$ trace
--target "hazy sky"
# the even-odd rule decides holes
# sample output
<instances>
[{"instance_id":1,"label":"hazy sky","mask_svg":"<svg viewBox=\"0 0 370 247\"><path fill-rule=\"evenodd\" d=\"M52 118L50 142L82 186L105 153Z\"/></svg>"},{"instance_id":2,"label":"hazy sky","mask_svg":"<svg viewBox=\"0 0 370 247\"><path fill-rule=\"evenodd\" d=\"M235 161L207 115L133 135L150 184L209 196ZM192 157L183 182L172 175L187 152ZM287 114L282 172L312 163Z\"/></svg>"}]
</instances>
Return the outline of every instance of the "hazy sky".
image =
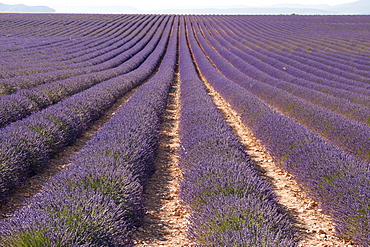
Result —
<instances>
[{"instance_id":1,"label":"hazy sky","mask_svg":"<svg viewBox=\"0 0 370 247\"><path fill-rule=\"evenodd\" d=\"M171 8L192 7L215 6L213 7L224 6L241 5L252 6L273 5L286 3L293 4L322 4L335 5L357 1L355 0L257 0L259 1L253 0L52 0L54 1L46 0L0 0L1 3L8 4L23 4L32 6L36 6L40 5L52 7L61 6L132 6L144 10L150 8Z\"/></svg>"}]
</instances>

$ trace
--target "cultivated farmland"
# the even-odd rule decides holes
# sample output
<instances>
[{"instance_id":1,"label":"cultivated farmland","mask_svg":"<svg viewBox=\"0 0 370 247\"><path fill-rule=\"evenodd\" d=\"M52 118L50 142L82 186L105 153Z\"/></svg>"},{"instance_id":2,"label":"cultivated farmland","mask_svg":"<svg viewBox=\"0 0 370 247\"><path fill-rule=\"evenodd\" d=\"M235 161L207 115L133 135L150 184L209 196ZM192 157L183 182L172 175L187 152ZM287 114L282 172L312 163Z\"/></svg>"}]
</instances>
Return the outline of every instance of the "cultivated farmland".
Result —
<instances>
[{"instance_id":1,"label":"cultivated farmland","mask_svg":"<svg viewBox=\"0 0 370 247\"><path fill-rule=\"evenodd\" d=\"M330 243L334 246L370 245L370 16L344 16L142 15L74 14L3 14L0 20L0 246L161 246L295 246ZM299 213L313 209L320 212L332 229L313 229L310 222L300 218ZM284 195L295 192L306 194L306 199L298 198L301 209L293 209ZM288 183L295 182L294 190ZM277 178L281 174L289 179Z\"/></svg>"}]
</instances>

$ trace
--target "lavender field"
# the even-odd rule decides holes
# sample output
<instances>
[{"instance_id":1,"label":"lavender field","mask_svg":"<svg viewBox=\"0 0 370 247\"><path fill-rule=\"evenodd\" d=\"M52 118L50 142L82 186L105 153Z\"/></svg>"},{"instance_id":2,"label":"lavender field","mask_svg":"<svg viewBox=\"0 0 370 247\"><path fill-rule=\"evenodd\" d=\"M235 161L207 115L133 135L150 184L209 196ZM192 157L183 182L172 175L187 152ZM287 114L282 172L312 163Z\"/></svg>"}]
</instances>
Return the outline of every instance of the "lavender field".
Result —
<instances>
[{"instance_id":1,"label":"lavender field","mask_svg":"<svg viewBox=\"0 0 370 247\"><path fill-rule=\"evenodd\" d=\"M71 163L47 181L39 192L27 200L24 205L10 216L0 220L0 246L133 246L132 236L143 223L145 212L143 190L156 169L154 163L161 136L161 126L170 91L177 82L180 86L179 148L176 153L183 173L179 194L189 211L188 237L199 246L299 246L301 238L293 217L281 205L273 187L255 164L209 94L207 87L215 89L238 115L242 122L267 149L278 166L287 171L333 220L337 236L360 246L370 246L370 16L177 15L49 14L2 14L0 21L0 207L10 200L18 187L26 185L30 178L43 172L60 152L71 145L110 108L129 92L134 94L120 108L71 159Z\"/></svg>"}]
</instances>

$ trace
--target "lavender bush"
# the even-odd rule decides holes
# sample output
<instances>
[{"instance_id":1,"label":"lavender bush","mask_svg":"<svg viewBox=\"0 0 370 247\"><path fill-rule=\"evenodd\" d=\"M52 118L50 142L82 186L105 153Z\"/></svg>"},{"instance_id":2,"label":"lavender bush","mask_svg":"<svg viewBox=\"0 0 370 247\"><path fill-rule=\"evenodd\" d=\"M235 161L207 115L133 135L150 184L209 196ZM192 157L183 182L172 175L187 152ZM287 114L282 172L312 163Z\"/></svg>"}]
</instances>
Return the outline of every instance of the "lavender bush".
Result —
<instances>
[{"instance_id":1,"label":"lavender bush","mask_svg":"<svg viewBox=\"0 0 370 247\"><path fill-rule=\"evenodd\" d=\"M231 105L241 116L241 120L252 130L255 136L265 144L272 155L288 172L292 174L299 183L315 198L320 202L322 207L333 216L336 227L337 233L343 237L351 238L361 244L367 246L370 232L369 224L370 214L369 195L370 175L367 163L360 159L348 154L344 153L336 147L330 144L324 139L293 120L277 112L262 102L244 88L226 78L215 69L196 42L190 42L193 53L201 74ZM193 32L188 32L189 38L194 40Z\"/></svg>"},{"instance_id":2,"label":"lavender bush","mask_svg":"<svg viewBox=\"0 0 370 247\"><path fill-rule=\"evenodd\" d=\"M165 23L164 21L155 36L155 29L148 33L144 27L142 35L146 34L146 39L142 42L138 43L135 47L136 48L120 54L116 54L115 65L111 65L111 69L100 72L94 72L93 70L88 73L63 80L52 82L35 87L31 89L26 89L20 90L13 94L4 96L0 98L0 127L4 126L10 122L18 120L30 114L48 106L56 103L70 96L86 89L94 85L129 72L136 69L147 57L153 50L159 41ZM134 39L135 43L138 40ZM160 21L156 23L159 25Z\"/></svg>"},{"instance_id":3,"label":"lavender bush","mask_svg":"<svg viewBox=\"0 0 370 247\"><path fill-rule=\"evenodd\" d=\"M139 85L153 74L165 51L172 23L168 22L161 40L153 51L139 68L120 77L116 77L99 84L89 89L77 94L46 109L34 114L27 118L9 125L1 130L0 135L0 159L1 163L0 178L0 193L3 201L11 189L24 181L26 177L38 172L38 170L46 166L49 159L64 146L72 142L92 121L96 119L110 106L125 93L134 87Z\"/></svg>"},{"instance_id":4,"label":"lavender bush","mask_svg":"<svg viewBox=\"0 0 370 247\"><path fill-rule=\"evenodd\" d=\"M11 94L21 89L28 89L39 85L57 81L57 84L70 84L77 80L85 79L85 83L91 80L96 83L100 81L109 79L115 76L126 73L138 67L148 54L153 50L162 30L156 33L158 27L161 23L161 21L155 21L153 27L149 25L147 27L140 29L140 32L135 36L131 35L125 38L126 43L118 49L114 49L114 54L105 54L105 60L96 65L81 68L61 70L56 70L48 72L23 76L0 80L0 87L5 89L4 90L3 94ZM134 57L135 54L139 55Z\"/></svg>"},{"instance_id":5,"label":"lavender bush","mask_svg":"<svg viewBox=\"0 0 370 247\"><path fill-rule=\"evenodd\" d=\"M198 36L198 39L206 53L212 60L222 73L228 78L238 83L257 96L286 115L298 121L320 135L324 137L329 141L346 151L363 159L368 162L370 161L370 127L364 123L369 123L370 117L368 109L362 107L362 114L355 114L362 118L364 124L349 120L342 116L331 112L326 109L307 102L285 91L263 82L249 79L245 77L250 71L242 69L244 65L242 61L233 55L226 49L219 45L215 46L223 56L223 58L211 48L201 36ZM231 66L225 58L229 60L235 67ZM349 110L356 111L353 107ZM193 38L193 45L196 42ZM194 29L197 30L196 24Z\"/></svg>"},{"instance_id":6,"label":"lavender bush","mask_svg":"<svg viewBox=\"0 0 370 247\"><path fill-rule=\"evenodd\" d=\"M181 110L180 127L181 143L180 162L184 172L184 180L181 186L180 194L190 209L190 234L202 246L296 246L297 244L294 238L295 231L287 215L278 203L270 184L259 174L231 129L227 124L207 93L195 70L186 40L184 23L182 21L180 47L180 59L181 101L182 106Z\"/></svg>"},{"instance_id":7,"label":"lavender bush","mask_svg":"<svg viewBox=\"0 0 370 247\"><path fill-rule=\"evenodd\" d=\"M370 194L369 148L370 100L368 16L229 16L103 15L69 14L57 15L1 13L0 22L0 204L26 179L46 167L50 158L70 143L124 93L145 82L128 103L97 134L72 161L68 167L50 180L39 194L28 201L28 205L0 224L0 246L131 246L130 234L143 221L142 191L147 178L153 171L153 161L157 146L160 117L165 106L168 90L180 65L181 82L181 165L185 173L180 193L191 211L189 234L202 246L296 246L298 239L290 219L278 203L271 187L260 175L208 95L200 78L214 87L240 115L241 119L266 146L278 164L289 172L311 196L320 202L320 206L333 217L338 235L354 240L358 245L369 246ZM177 41L179 21L181 25L181 42ZM177 49L180 50L180 64L176 66Z\"/></svg>"},{"instance_id":8,"label":"lavender bush","mask_svg":"<svg viewBox=\"0 0 370 247\"><path fill-rule=\"evenodd\" d=\"M172 37L168 45L166 54L160 67L158 73L137 90L133 96L115 115L112 119L99 130L94 138L89 141L81 152L75 157L70 165L48 182L40 194L29 200L29 206L20 210L12 217L2 222L0 230L0 239L9 246L37 246L41 245L54 246L132 246L130 239L130 234L136 226L140 225L143 214L142 197L142 188L147 178L153 171L153 162L159 135L160 118L165 109L168 93L174 79L177 48L177 27L175 17L170 17L174 23Z\"/></svg>"},{"instance_id":9,"label":"lavender bush","mask_svg":"<svg viewBox=\"0 0 370 247\"><path fill-rule=\"evenodd\" d=\"M332 95L347 99L358 104L364 104L369 107L369 103L361 101L364 95L369 96L370 94L367 84L359 84L355 82L359 79L346 81L344 83L338 83L337 78L331 77L327 79L321 76L322 70L318 75L314 75L309 71L319 71L325 64L315 62L313 58L307 60L307 58L301 59L304 54L300 53L296 56L293 52L294 60L288 63L286 60L292 52L284 50L284 53L272 62L270 57L274 57L274 49L269 46L264 48L269 50L267 52L259 46L265 46L263 37L258 40L254 40L254 36L246 36L241 33L240 29L236 29L230 26L231 22L222 22L227 27L222 29L229 35L222 35L227 41L232 43L234 47L229 47L230 51L249 63L244 65L254 72L248 75L254 78L266 78L273 79L277 74L287 76L291 73L297 73L296 68L291 64L294 63L296 67L298 63L301 70L296 78L292 77L289 81L293 82L294 84L305 85L308 83L310 89L314 89L325 92ZM226 41L216 36L213 36L224 45ZM357 63L356 67L347 68L343 71L349 70L352 71L359 65ZM311 65L319 66L319 68L310 68ZM281 65L280 61L286 63L280 67L277 65ZM236 33L241 34L243 37L234 34ZM233 32L228 31L230 27ZM245 53L240 53L241 50ZM366 71L365 75L369 73ZM217 24L221 24L219 21Z\"/></svg>"}]
</instances>

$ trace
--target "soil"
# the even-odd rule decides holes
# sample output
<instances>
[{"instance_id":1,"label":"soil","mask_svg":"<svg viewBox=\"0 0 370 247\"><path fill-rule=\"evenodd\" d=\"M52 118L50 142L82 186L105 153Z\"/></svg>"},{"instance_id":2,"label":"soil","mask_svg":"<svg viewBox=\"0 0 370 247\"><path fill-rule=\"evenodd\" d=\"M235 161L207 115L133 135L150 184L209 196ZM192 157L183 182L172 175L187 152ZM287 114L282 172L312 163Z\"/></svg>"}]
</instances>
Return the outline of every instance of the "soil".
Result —
<instances>
[{"instance_id":1,"label":"soil","mask_svg":"<svg viewBox=\"0 0 370 247\"><path fill-rule=\"evenodd\" d=\"M178 162L179 158L177 152L180 144L178 133L178 129L180 113L180 102L179 81L177 80L170 92L166 111L163 116L163 121L161 125L161 134L155 162L156 170L152 177L148 181L144 193L146 212L142 226L138 228L134 235L133 241L136 246L194 246L187 238L188 213L178 195L179 187L182 177L182 173L178 166Z\"/></svg>"},{"instance_id":2,"label":"soil","mask_svg":"<svg viewBox=\"0 0 370 247\"><path fill-rule=\"evenodd\" d=\"M105 123L109 121L122 105L130 99L132 95L137 89L136 88L127 93L105 112L103 116L97 120L86 130L80 136L74 143L66 147L64 150L57 154L41 172L27 179L24 184L14 189L8 200L0 206L0 220L11 216L16 211L27 204L27 200L39 192L45 183L57 173L65 168L70 163L70 159L80 151L84 146Z\"/></svg>"},{"instance_id":3,"label":"soil","mask_svg":"<svg viewBox=\"0 0 370 247\"><path fill-rule=\"evenodd\" d=\"M251 159L261 172L271 183L280 203L293 218L297 227L300 231L297 237L300 241L299 247L329 246L344 247L349 247L356 246L352 243L336 237L332 218L319 207L319 203L311 199L288 172L278 167L266 149L247 127L241 122L240 117L222 97L207 83L205 83L209 94L223 114L229 125L233 128Z\"/></svg>"}]
</instances>

